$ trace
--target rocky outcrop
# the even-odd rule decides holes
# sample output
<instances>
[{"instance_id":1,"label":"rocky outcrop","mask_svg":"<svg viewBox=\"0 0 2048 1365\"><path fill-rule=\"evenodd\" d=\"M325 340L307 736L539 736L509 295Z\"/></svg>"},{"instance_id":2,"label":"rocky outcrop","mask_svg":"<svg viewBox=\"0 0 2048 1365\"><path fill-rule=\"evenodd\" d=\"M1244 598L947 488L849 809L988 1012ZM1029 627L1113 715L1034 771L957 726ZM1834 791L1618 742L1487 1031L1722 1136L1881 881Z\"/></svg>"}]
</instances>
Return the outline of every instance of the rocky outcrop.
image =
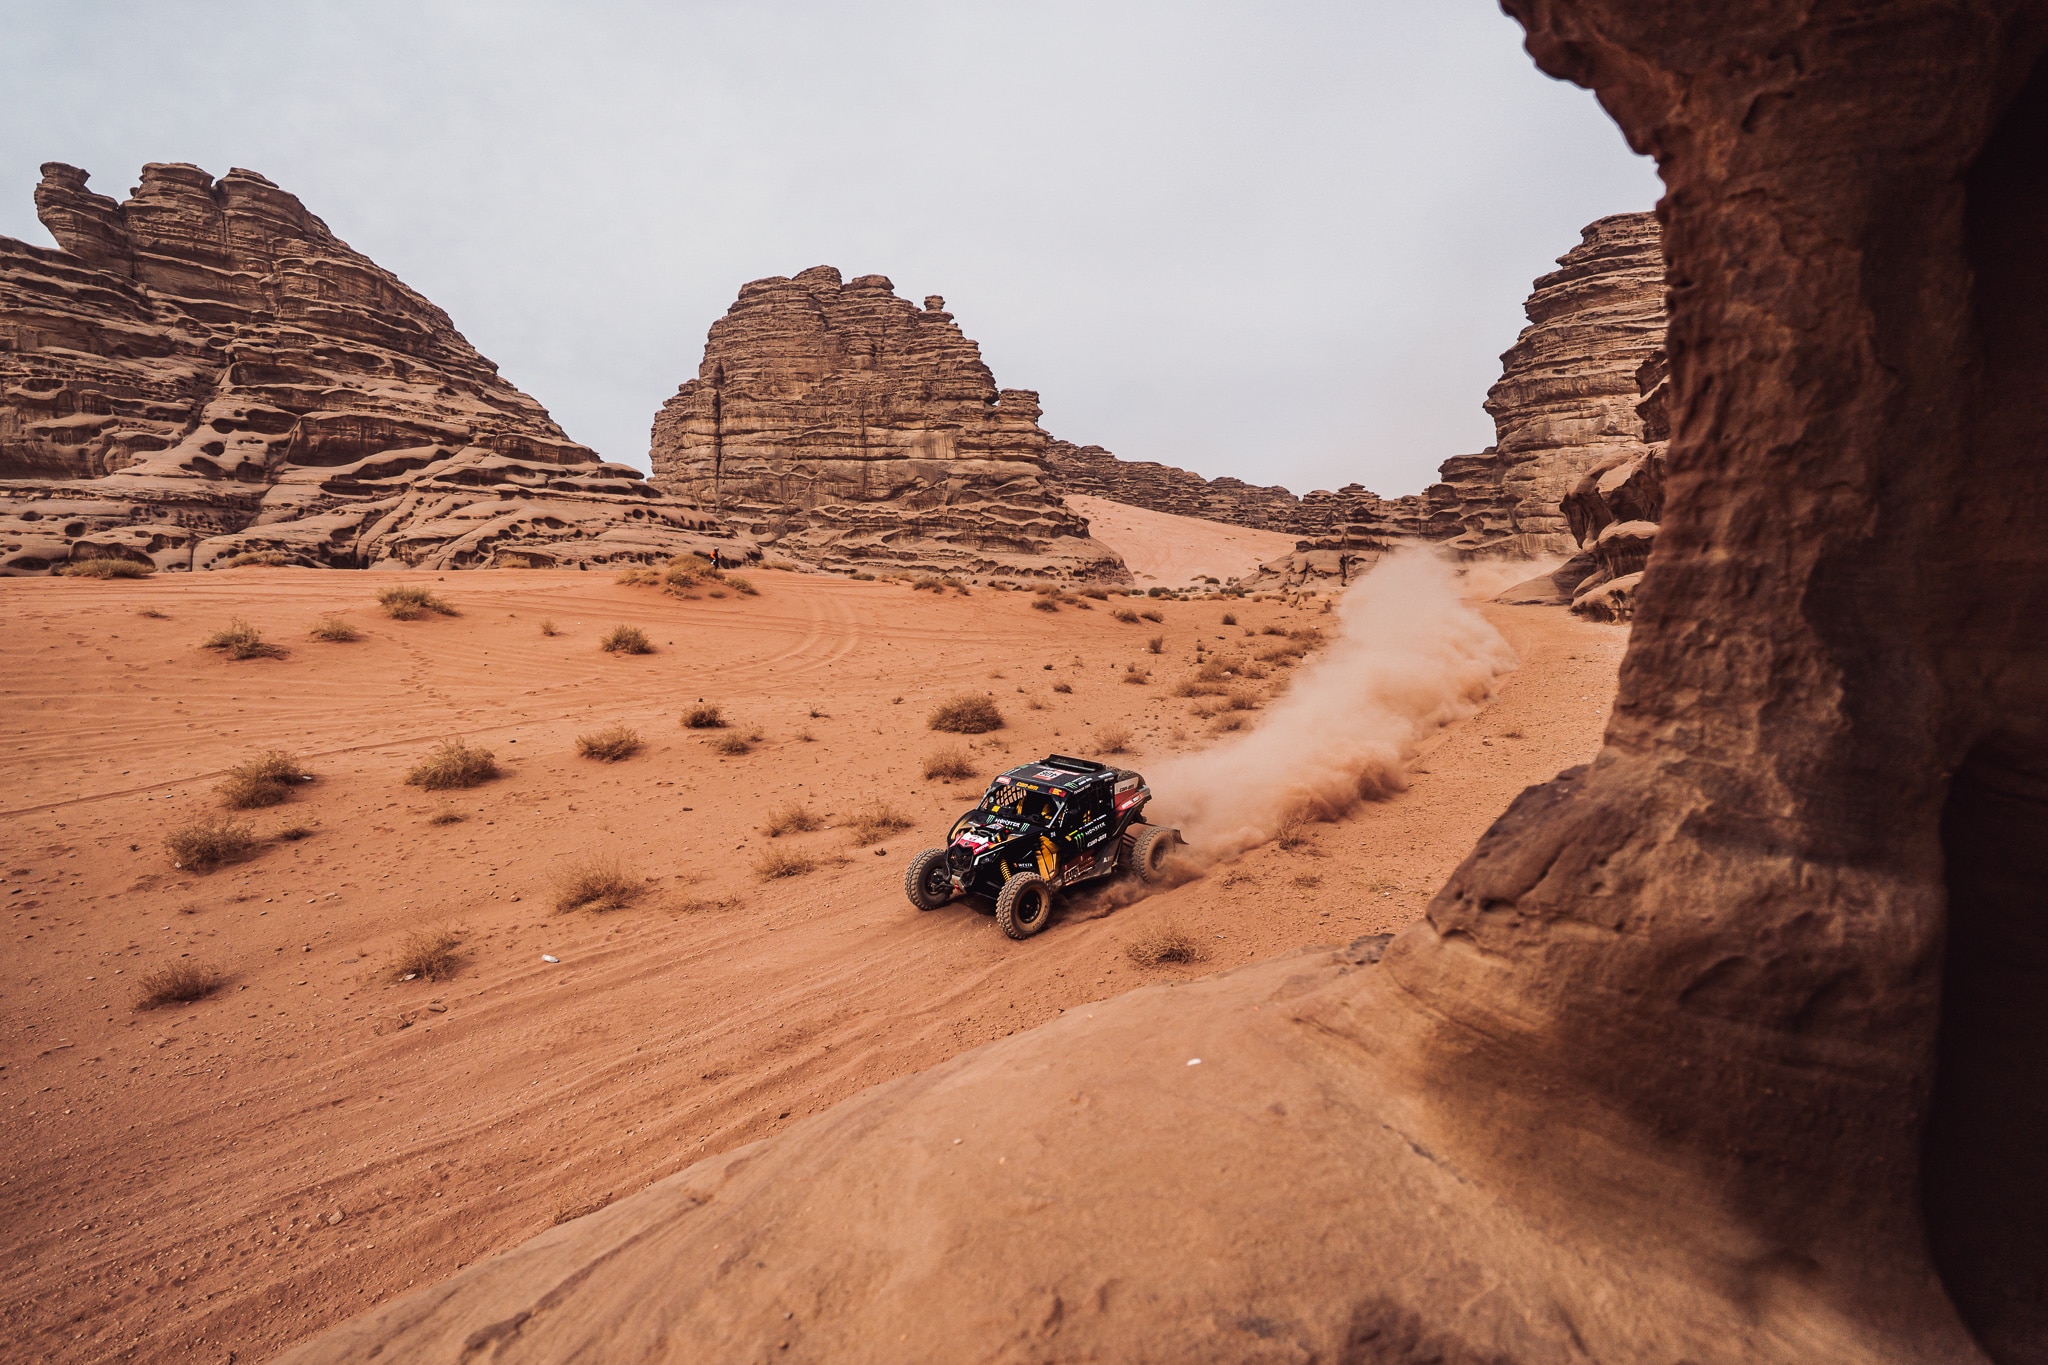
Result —
<instances>
[{"instance_id":1,"label":"rocky outcrop","mask_svg":"<svg viewBox=\"0 0 2048 1365\"><path fill-rule=\"evenodd\" d=\"M714 548L735 559L752 553L701 510L658 493L631 468L600 462L471 347L441 310L338 239L294 197L247 169L215 179L188 164L149 164L125 204L90 191L84 170L51 162L36 192L37 212L62 249L54 251L0 237L0 573L40 573L71 557L110 554L149 559L161 568L202 568L254 550L306 565L537 566L639 561Z\"/></svg>"},{"instance_id":2,"label":"rocky outcrop","mask_svg":"<svg viewBox=\"0 0 2048 1365\"><path fill-rule=\"evenodd\" d=\"M2048 617L2048 481L2039 452L2048 423L2048 258L2040 163L2048 148L2048 20L2039 4L1757 0L1730 11L1678 0L1505 0L1545 69L1595 87L1633 145L1659 157L1672 277L1667 500L1601 755L1519 796L1413 925L1384 946L1301 956L1072 1013L697 1166L339 1330L295 1360L448 1357L467 1344L500 1360L774 1355L1084 1359L1815 1362L2033 1365L2048 1342L2048 1001L2040 892L2048 866L2048 685L2039 624Z\"/></svg>"},{"instance_id":3,"label":"rocky outcrop","mask_svg":"<svg viewBox=\"0 0 2048 1365\"><path fill-rule=\"evenodd\" d=\"M1067 510L1044 476L1048 445L1036 392L997 388L975 342L965 336L937 295L920 308L894 294L890 279L870 274L846 282L832 266L817 266L795 275L752 281L709 331L700 372L663 405L653 424L651 456L655 484L710 509L782 552L825 567L893 566L973 573L1028 573L1124 581L1129 575L1114 553L1089 537L1086 520Z\"/></svg>"}]
</instances>

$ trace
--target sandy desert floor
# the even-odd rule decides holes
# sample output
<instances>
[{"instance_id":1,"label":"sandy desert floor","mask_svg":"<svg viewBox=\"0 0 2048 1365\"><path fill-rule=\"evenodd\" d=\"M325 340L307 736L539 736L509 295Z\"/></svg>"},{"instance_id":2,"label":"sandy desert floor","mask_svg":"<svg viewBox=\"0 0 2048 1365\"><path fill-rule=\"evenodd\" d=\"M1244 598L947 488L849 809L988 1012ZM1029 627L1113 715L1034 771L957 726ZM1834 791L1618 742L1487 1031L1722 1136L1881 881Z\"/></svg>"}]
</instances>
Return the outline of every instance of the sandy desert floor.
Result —
<instances>
[{"instance_id":1,"label":"sandy desert floor","mask_svg":"<svg viewBox=\"0 0 2048 1365\"><path fill-rule=\"evenodd\" d=\"M1203 578L1250 578L1261 565L1292 553L1298 541L1295 536L1162 513L1145 508L1084 495L1067 495L1065 505L1089 520L1093 536L1117 551L1128 566L1137 585L1176 588L1197 585Z\"/></svg>"},{"instance_id":2,"label":"sandy desert floor","mask_svg":"<svg viewBox=\"0 0 2048 1365\"><path fill-rule=\"evenodd\" d=\"M1285 848L1269 844L1182 886L1118 908L1082 898L1038 938L1016 944L969 906L919 914L903 900L901 872L1000 767L1053 750L1090 753L1098 729L1129 726L1136 765L1210 742L1171 687L1200 642L1226 647L1250 629L1327 621L1283 602L1160 603L1163 625L1119 623L1104 603L1043 613L1022 592L935 596L898 584L757 572L760 596L683 601L592 573L490 572L418 577L462 614L396 623L375 610L373 594L399 576L254 569L137 582L0 579L0 896L14 945L0 983L0 1337L16 1360L258 1360L352 1314L870 1086L1151 980L1185 977L1406 924L1515 792L1595 753L1625 635L1551 608L1484 607L1522 659L1488 708L1425 744L1410 789ZM172 867L164 833L215 812L222 770L272 746L296 751L318 776L286 804L245 817L266 838L249 860L201 876ZM970 688L996 697L1010 726L971 743L978 779L949 784L921 777L933 700ZM605 914L555 912L552 880L591 851L614 854L651 886L638 904ZM408 768L449 735L485 744L506 767L500 781L443 796L404 785ZM137 977L179 959L218 964L226 986L192 1005L137 1010ZM405 933L424 924L460 929L459 967L447 980L395 982L389 966ZM197 645L236 614L292 649L289 659L231 662ZM763 738L749 754L725 757L677 718L702 697ZM1167 924L1207 945L1194 965L1138 967L1126 947ZM617 765L577 757L574 737L619 720L642 731L646 749ZM915 822L874 847L857 847L848 820L878 794ZM824 818L824 829L769 840L763 821L793 800ZM641 626L657 653L607 656L597 637L619 622ZM810 874L762 881L756 860L791 847L818 861ZM357 643L315 644L305 632L332 611L364 630ZM1118 683L1132 661L1152 669L1153 685Z\"/></svg>"}]
</instances>

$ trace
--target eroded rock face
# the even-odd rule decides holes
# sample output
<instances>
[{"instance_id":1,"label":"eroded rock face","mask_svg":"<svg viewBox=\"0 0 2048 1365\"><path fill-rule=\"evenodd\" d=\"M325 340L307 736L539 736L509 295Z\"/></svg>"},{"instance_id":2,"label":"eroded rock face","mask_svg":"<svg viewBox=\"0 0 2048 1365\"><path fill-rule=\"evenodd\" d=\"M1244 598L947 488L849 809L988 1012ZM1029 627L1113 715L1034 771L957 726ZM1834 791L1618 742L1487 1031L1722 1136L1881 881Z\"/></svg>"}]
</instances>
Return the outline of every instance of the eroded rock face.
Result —
<instances>
[{"instance_id":1,"label":"eroded rock face","mask_svg":"<svg viewBox=\"0 0 2048 1365\"><path fill-rule=\"evenodd\" d=\"M977 573L1028 573L1123 581L1129 576L1115 553L1089 538L1086 520L1067 510L1044 477L1047 445L1036 392L997 388L976 344L964 335L937 295L920 308L896 296L887 277L867 274L846 282L832 266L817 266L795 275L752 281L710 330L700 370L656 414L650 447L655 484L712 509L783 552L826 567L886 566Z\"/></svg>"},{"instance_id":2,"label":"eroded rock face","mask_svg":"<svg viewBox=\"0 0 2048 1365\"><path fill-rule=\"evenodd\" d=\"M716 1158L345 1327L295 1359L420 1358L488 1348L494 1360L795 1354L998 1359L1652 1360L2031 1364L2048 1353L2048 1006L2040 895L2048 837L2048 544L2048 347L2047 6L1756 0L1734 9L1669 0L1507 0L1545 69L1593 87L1636 147L1658 157L1672 279L1667 498L1602 754L1521 795L1385 955L1311 952L1181 988L1141 991L870 1092L754 1146Z\"/></svg>"},{"instance_id":3,"label":"eroded rock face","mask_svg":"<svg viewBox=\"0 0 2048 1365\"><path fill-rule=\"evenodd\" d=\"M243 552L272 550L294 563L357 568L388 562L437 567L608 563L716 549L735 560L753 553L699 509L659 494L631 468L600 462L471 347L443 312L337 238L295 198L256 173L236 168L217 181L194 166L150 164L125 204L89 191L85 171L51 162L36 192L37 211L62 251L0 238L0 573L42 572L76 554L117 553L148 558L163 568L204 568Z\"/></svg>"}]
</instances>

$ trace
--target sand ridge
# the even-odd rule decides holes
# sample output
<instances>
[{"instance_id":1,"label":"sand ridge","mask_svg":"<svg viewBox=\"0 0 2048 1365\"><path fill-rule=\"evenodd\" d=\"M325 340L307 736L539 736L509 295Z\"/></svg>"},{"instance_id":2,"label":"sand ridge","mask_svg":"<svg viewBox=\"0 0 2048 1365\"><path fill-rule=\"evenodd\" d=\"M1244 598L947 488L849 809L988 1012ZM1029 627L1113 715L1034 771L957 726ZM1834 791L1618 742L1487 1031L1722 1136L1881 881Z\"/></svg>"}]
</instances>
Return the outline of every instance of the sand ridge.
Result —
<instances>
[{"instance_id":1,"label":"sand ridge","mask_svg":"<svg viewBox=\"0 0 2048 1365\"><path fill-rule=\"evenodd\" d=\"M1594 754L1624 634L1545 608L1486 608L1523 659L1486 711L1427 743L1408 791L1285 849L1267 845L1193 883L1124 907L1077 903L1042 937L1017 945L965 906L919 916L901 897L900 869L980 788L919 777L931 701L968 687L995 695L1012 726L972 745L979 773L1052 749L1087 752L1096 727L1133 729L1136 765L1204 742L1188 702L1166 695L1194 649L1321 619L1279 602L1158 603L1163 625L1117 623L1105 603L1041 613L1022 594L913 592L905 585L762 572L759 597L681 601L590 573L512 571L414 576L454 602L460 617L391 623L372 604L389 577L256 569L134 583L0 582L9 637L0 657L9 794L0 865L19 967L0 1005L7 1281L0 1330L39 1356L66 1360L254 1358L854 1093L1149 981L1180 979L1406 923L1516 790ZM295 749L320 776L287 804L246 817L261 833L304 822L314 834L203 877L174 870L159 843L165 829L217 810L210 789L228 766L273 745ZM555 915L548 883L566 856L612 851L655 885L640 905L606 915ZM402 785L410 763L450 734L486 744L509 768L502 781L442 797ZM224 991L195 1005L135 1012L133 979L185 953L229 971ZM819 871L764 885L752 873L768 811L793 799L809 803L829 828L771 841L811 852ZM464 930L461 970L446 982L393 983L383 970L407 929L427 923ZM753 754L724 758L676 718L702 696L765 737ZM228 663L196 643L238 613L293 650L289 660ZM1171 922L1211 947L1190 967L1138 968L1123 951L1133 938ZM573 736L620 719L642 730L649 748L616 766L575 758ZM853 846L845 821L878 791L917 823L874 851ZM643 627L659 652L639 659L603 655L595 638L621 621ZM316 645L303 632L333 610L365 630L357 644ZM1116 681L1133 661L1154 673L1146 687Z\"/></svg>"}]
</instances>

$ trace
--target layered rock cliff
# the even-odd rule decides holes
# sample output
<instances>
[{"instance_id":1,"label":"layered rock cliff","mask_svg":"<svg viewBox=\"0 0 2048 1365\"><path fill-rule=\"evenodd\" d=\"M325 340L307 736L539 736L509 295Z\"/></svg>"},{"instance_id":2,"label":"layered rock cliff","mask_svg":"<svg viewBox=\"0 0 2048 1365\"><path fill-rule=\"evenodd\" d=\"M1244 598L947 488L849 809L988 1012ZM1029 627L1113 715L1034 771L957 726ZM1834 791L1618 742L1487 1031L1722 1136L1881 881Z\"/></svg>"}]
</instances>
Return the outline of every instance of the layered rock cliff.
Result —
<instances>
[{"instance_id":1,"label":"layered rock cliff","mask_svg":"<svg viewBox=\"0 0 2048 1365\"><path fill-rule=\"evenodd\" d=\"M161 568L203 568L247 551L271 551L294 563L348 568L392 562L440 567L563 565L645 560L712 548L737 559L754 553L701 510L657 492L632 468L600 462L473 349L440 309L340 240L294 197L254 172L236 168L217 181L193 165L149 164L125 204L90 191L84 170L50 162L36 191L38 215L62 249L54 251L0 237L0 573L38 573L70 558L103 554L148 559Z\"/></svg>"},{"instance_id":2,"label":"layered rock cliff","mask_svg":"<svg viewBox=\"0 0 2048 1365\"><path fill-rule=\"evenodd\" d=\"M1089 537L1086 520L1068 510L1044 477L1049 436L1040 427L1036 392L998 388L975 343L964 335L938 295L919 307L895 295L889 278L868 274L846 282L835 268L819 265L795 275L752 281L709 331L699 373L662 406L652 426L651 457L655 484L709 508L782 551L828 568L881 564L974 573L1045 573L1122 581L1128 573L1114 553Z\"/></svg>"}]
</instances>

